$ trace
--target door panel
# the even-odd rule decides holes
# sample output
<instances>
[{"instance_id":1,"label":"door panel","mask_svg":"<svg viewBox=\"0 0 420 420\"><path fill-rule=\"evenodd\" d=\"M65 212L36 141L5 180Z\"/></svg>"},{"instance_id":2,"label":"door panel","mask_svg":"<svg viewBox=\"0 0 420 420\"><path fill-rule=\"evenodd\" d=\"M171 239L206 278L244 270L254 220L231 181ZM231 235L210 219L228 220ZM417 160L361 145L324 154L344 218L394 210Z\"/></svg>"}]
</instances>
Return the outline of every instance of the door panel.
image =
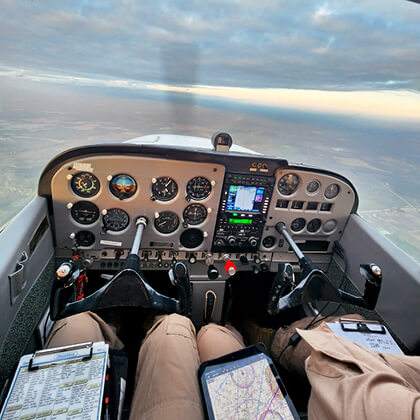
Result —
<instances>
[{"instance_id":1,"label":"door panel","mask_svg":"<svg viewBox=\"0 0 420 420\"><path fill-rule=\"evenodd\" d=\"M376 263L382 270L383 280L376 310L411 351L420 354L420 266L413 260L366 223L360 216L353 214L350 218L340 241L345 250L349 263L349 277L362 293L365 286L359 272L359 265L363 263Z\"/></svg>"},{"instance_id":2,"label":"door panel","mask_svg":"<svg viewBox=\"0 0 420 420\"><path fill-rule=\"evenodd\" d=\"M0 234L0 306L1 310L0 325L0 381L6 373L4 368L15 361L9 358L18 357L23 350L48 303L51 284L53 277L53 263L54 249L52 232L48 217L47 199L40 197L36 197L24 208Z\"/></svg>"}]
</instances>

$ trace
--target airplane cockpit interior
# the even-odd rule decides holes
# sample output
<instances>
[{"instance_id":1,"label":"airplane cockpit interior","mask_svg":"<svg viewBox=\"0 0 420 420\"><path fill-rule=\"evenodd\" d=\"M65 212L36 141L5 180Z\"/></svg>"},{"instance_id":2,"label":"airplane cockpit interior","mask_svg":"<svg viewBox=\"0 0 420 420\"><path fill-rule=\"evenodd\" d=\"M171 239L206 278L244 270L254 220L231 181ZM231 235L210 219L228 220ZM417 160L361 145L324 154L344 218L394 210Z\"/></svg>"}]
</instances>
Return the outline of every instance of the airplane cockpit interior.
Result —
<instances>
[{"instance_id":1,"label":"airplane cockpit interior","mask_svg":"<svg viewBox=\"0 0 420 420\"><path fill-rule=\"evenodd\" d=\"M134 140L128 143L77 147L60 154L47 165L39 180L38 195L3 233L11 246L2 245L2 252L12 264L2 268L10 281L1 287L1 306L12 306L1 326L0 358L1 386L6 384L19 357L42 347L54 321L85 311L97 312L105 321L119 325L118 335L125 344L131 370L135 370L137 352L154 315L161 313L177 313L190 317L196 329L210 323L234 325L242 334L247 345L262 342L268 347L276 330L304 317L310 317L316 324L327 316L357 313L385 324L403 351L409 355L418 351L419 335L395 313L396 302L403 302L416 283L399 253L381 245L381 239L370 231L357 214L358 194L350 181L341 175L323 169L290 164L285 159L258 154L235 146L229 133L220 132L195 144L190 137L179 136L170 146ZM299 413L304 419L310 391L309 383L278 367ZM398 275L401 279L401 291L388 285L389 277ZM128 406L133 386L133 378L129 378ZM414 316L418 309L406 307Z\"/></svg>"}]
</instances>

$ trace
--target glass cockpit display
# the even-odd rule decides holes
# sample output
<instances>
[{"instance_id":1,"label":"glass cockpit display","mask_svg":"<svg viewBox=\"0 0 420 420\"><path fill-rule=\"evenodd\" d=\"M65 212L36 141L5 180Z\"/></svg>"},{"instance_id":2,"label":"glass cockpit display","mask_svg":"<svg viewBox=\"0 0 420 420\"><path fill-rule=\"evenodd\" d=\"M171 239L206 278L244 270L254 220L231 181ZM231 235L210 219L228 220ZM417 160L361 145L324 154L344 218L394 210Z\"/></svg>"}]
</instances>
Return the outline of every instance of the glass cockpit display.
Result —
<instances>
[{"instance_id":1,"label":"glass cockpit display","mask_svg":"<svg viewBox=\"0 0 420 420\"><path fill-rule=\"evenodd\" d=\"M261 212L264 194L264 187L238 186L240 185L230 185L228 193L228 197L226 207L226 211L236 211L253 212L257 213Z\"/></svg>"}]
</instances>

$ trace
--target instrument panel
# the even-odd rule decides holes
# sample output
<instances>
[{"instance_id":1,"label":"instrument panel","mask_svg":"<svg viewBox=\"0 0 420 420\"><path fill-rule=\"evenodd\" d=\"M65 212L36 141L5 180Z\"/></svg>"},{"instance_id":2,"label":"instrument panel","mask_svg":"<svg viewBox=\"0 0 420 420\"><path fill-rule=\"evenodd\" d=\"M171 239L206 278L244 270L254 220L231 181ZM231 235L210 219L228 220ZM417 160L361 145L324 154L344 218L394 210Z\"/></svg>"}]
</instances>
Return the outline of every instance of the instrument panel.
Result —
<instances>
[{"instance_id":1,"label":"instrument panel","mask_svg":"<svg viewBox=\"0 0 420 420\"><path fill-rule=\"evenodd\" d=\"M286 161L271 159L254 165L250 156L213 153L203 162L189 151L189 159L124 154L83 156L68 160L55 170L51 178L50 185L57 252L62 256L76 245L87 255L96 261L117 256L123 258L131 247L135 235L137 218L144 215L148 220L140 248L159 262L166 257L169 261L177 255L199 260L212 253L215 260L221 260L227 252L233 260L245 256L256 259L260 254L267 262L288 261L292 253L275 227L278 222L285 223L289 231L303 251L319 255L331 253L333 242L339 239L349 216L357 204L356 191L345 178L325 171L287 165ZM159 268L165 265L158 264L149 268Z\"/></svg>"},{"instance_id":2,"label":"instrument panel","mask_svg":"<svg viewBox=\"0 0 420 420\"><path fill-rule=\"evenodd\" d=\"M211 244L225 170L224 165L139 157L116 156L112 157L96 157L92 159L82 159L62 167L53 177L51 187L52 194L57 246L66 249L71 249L80 231L90 231L89 238L82 234L82 246L98 249L109 247L122 248L130 248L135 234L135 221L140 216L145 216L149 222L142 241L142 246L175 250L186 250L190 249L207 251L211 250ZM196 229L200 231L201 241L197 239Z\"/></svg>"}]
</instances>

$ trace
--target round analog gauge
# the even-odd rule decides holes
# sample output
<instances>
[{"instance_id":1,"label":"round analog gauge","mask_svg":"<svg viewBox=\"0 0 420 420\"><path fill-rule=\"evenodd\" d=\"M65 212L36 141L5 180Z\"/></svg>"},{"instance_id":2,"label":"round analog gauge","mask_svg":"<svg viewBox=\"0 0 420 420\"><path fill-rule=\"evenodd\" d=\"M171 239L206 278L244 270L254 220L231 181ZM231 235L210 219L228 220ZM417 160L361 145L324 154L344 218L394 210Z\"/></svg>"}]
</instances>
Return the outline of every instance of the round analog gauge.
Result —
<instances>
[{"instance_id":1,"label":"round analog gauge","mask_svg":"<svg viewBox=\"0 0 420 420\"><path fill-rule=\"evenodd\" d=\"M296 174L290 173L283 175L278 182L278 189L281 195L289 195L293 194L296 190L298 186L299 182L299 178Z\"/></svg>"},{"instance_id":2,"label":"round analog gauge","mask_svg":"<svg viewBox=\"0 0 420 420\"><path fill-rule=\"evenodd\" d=\"M82 172L73 176L71 182L71 187L75 194L79 195L78 196L86 198L95 196L99 191L100 183L97 177L92 174L88 172Z\"/></svg>"},{"instance_id":3,"label":"round analog gauge","mask_svg":"<svg viewBox=\"0 0 420 420\"><path fill-rule=\"evenodd\" d=\"M298 232L304 229L306 223L305 219L301 218L297 218L293 220L291 224L291 230L295 232Z\"/></svg>"},{"instance_id":4,"label":"round analog gauge","mask_svg":"<svg viewBox=\"0 0 420 420\"><path fill-rule=\"evenodd\" d=\"M121 200L126 199L132 197L135 193L137 189L137 184L135 180L131 176L124 174L120 174L113 177L109 185L111 193L115 196Z\"/></svg>"},{"instance_id":5,"label":"round analog gauge","mask_svg":"<svg viewBox=\"0 0 420 420\"><path fill-rule=\"evenodd\" d=\"M172 199L177 195L178 191L178 186L176 182L172 178L168 177L159 177L161 178L154 179L152 185L152 194L153 194L152 198L162 201L168 201Z\"/></svg>"},{"instance_id":6,"label":"round analog gauge","mask_svg":"<svg viewBox=\"0 0 420 420\"><path fill-rule=\"evenodd\" d=\"M186 188L187 196L195 200L202 200L208 197L211 192L212 188L210 181L204 177L199 176L194 178L189 181Z\"/></svg>"},{"instance_id":7,"label":"round analog gauge","mask_svg":"<svg viewBox=\"0 0 420 420\"><path fill-rule=\"evenodd\" d=\"M158 218L155 218L154 223L156 230L161 233L168 234L173 232L178 228L179 224L179 220L178 216L174 213L169 211L159 213Z\"/></svg>"},{"instance_id":8,"label":"round analog gauge","mask_svg":"<svg viewBox=\"0 0 420 420\"><path fill-rule=\"evenodd\" d=\"M320 187L320 185L319 181L315 180L313 180L309 182L306 187L306 191L310 194L315 194L313 193L317 192Z\"/></svg>"},{"instance_id":9,"label":"round analog gauge","mask_svg":"<svg viewBox=\"0 0 420 420\"><path fill-rule=\"evenodd\" d=\"M94 204L90 202L85 201L81 201L74 204L71 209L71 214L74 220L79 223L86 225L94 223L99 217L99 211L98 207Z\"/></svg>"},{"instance_id":10,"label":"round analog gauge","mask_svg":"<svg viewBox=\"0 0 420 420\"><path fill-rule=\"evenodd\" d=\"M199 204L192 204L188 206L184 209L183 216L185 222L191 225L197 225L201 223L206 219L207 215L207 210L203 205Z\"/></svg>"},{"instance_id":11,"label":"round analog gauge","mask_svg":"<svg viewBox=\"0 0 420 420\"><path fill-rule=\"evenodd\" d=\"M262 243L265 248L272 248L275 244L275 238L272 236L268 236L264 238Z\"/></svg>"},{"instance_id":12,"label":"round analog gauge","mask_svg":"<svg viewBox=\"0 0 420 420\"><path fill-rule=\"evenodd\" d=\"M88 231L79 231L76 235L76 240L78 245L81 246L86 247L91 246L95 242L95 238L94 234Z\"/></svg>"},{"instance_id":13,"label":"round analog gauge","mask_svg":"<svg viewBox=\"0 0 420 420\"><path fill-rule=\"evenodd\" d=\"M314 233L318 231L321 227L321 220L317 218L315 219L313 219L309 222L308 223L307 228L308 232Z\"/></svg>"},{"instance_id":14,"label":"round analog gauge","mask_svg":"<svg viewBox=\"0 0 420 420\"><path fill-rule=\"evenodd\" d=\"M332 199L336 197L339 193L340 192L340 188L338 184L330 184L326 189L324 193L324 194L327 199Z\"/></svg>"},{"instance_id":15,"label":"round analog gauge","mask_svg":"<svg viewBox=\"0 0 420 420\"><path fill-rule=\"evenodd\" d=\"M115 232L124 230L128 226L129 222L129 215L122 209L115 208L107 210L107 213L103 216L103 220L104 226L106 230Z\"/></svg>"}]
</instances>

